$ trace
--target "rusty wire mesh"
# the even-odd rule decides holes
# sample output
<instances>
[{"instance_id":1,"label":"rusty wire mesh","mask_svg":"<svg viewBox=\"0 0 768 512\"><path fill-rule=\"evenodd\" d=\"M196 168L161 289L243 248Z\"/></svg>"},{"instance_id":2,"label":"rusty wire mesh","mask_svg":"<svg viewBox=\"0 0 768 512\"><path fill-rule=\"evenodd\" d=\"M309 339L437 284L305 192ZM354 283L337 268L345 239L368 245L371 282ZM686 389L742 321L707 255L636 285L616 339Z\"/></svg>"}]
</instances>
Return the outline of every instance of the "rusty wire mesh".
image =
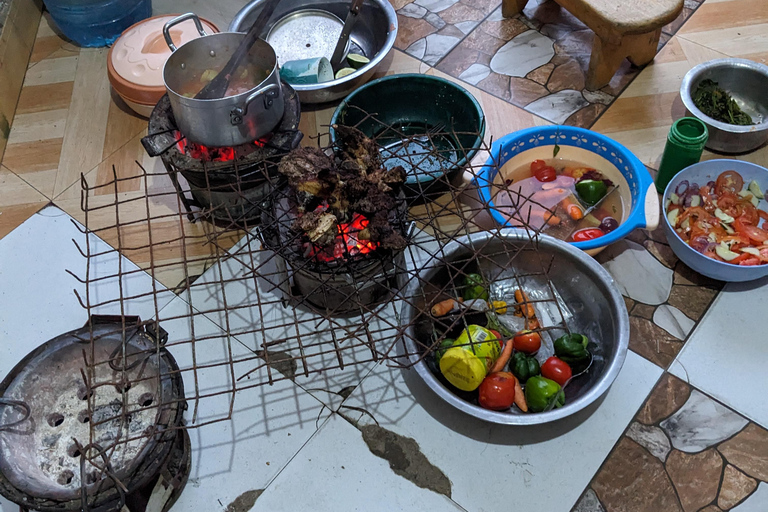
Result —
<instances>
[{"instance_id":1,"label":"rusty wire mesh","mask_svg":"<svg viewBox=\"0 0 768 512\"><path fill-rule=\"evenodd\" d=\"M147 356L168 350L179 362L172 376L184 378L185 396L175 399L189 406L184 425L159 425L160 429L200 427L229 419L237 401L249 401L247 391L287 379L311 391L319 376L380 362L409 368L438 346L450 331L468 326L476 312L463 308L441 321L431 322L432 329L409 329L430 317L430 308L438 301L461 295L467 273L485 273L485 263L503 258L509 265L505 273L485 277L497 283L491 298L508 301L508 308L525 307L515 301L513 291L535 280L551 291L528 299L539 308L548 305L565 317L547 274L551 260L542 257L538 269L516 272L513 264L519 254L537 250L538 229L530 224L531 198L514 194L503 180L497 189L511 193L516 207L508 213L527 234L526 243L512 243L497 234L487 205L474 190L490 150L489 141L482 141L482 133L456 133L451 126L425 127L421 131L383 124L374 116L365 116L364 122L375 126L376 140L384 147L401 138L423 149L405 153L401 159L417 173L420 165L431 166L425 173L454 168L458 161L465 161L464 169L436 178L428 188L421 183L412 184L400 221L408 244L402 252L377 250L363 258L318 270L317 261L288 256L266 238L271 229L287 223L273 207L287 192L276 170L279 156L258 162L232 161L233 184L215 183L206 163L201 163L204 185L193 194L181 168L165 159L165 170L147 170L138 163L134 174L96 183L81 179L84 234L106 240L110 246L79 246L89 264L86 276L76 276L90 289L101 282L118 282L119 295L105 299L88 293L79 300L91 315L109 307L126 316L135 302L149 303L154 316L142 318L137 328L157 333L163 327L171 334L166 342L157 341ZM129 389L142 378L121 369L107 382L93 382L99 368L125 361L125 350L100 359L93 350L85 356L84 384L89 388L122 386L124 406L116 417L130 422ZM107 275L92 272L100 259L124 255L139 266L118 265L117 271ZM499 243L492 252L468 243L466 237L487 230ZM117 444L157 435L149 431L118 438L90 458L94 465ZM169 291L161 285L169 274L177 279L175 308L166 307ZM455 262L446 259L446 249L451 243L463 246L471 255ZM154 279L150 290L126 286L127 281L146 272ZM442 268L444 283L426 283L419 280L429 268ZM224 197L218 204L201 206L200 193ZM457 145L459 134L481 141L472 147ZM159 412L170 404L153 401L142 406ZM307 282L296 284L297 276L311 266ZM142 194L127 194L128 185L139 183ZM156 183L170 179L175 187L157 188ZM554 327L540 327L541 332L567 328L564 322ZM253 193L253 187L266 184L268 193ZM320 145L321 137L304 140L305 144ZM99 422L91 422L92 442Z\"/></svg>"}]
</instances>

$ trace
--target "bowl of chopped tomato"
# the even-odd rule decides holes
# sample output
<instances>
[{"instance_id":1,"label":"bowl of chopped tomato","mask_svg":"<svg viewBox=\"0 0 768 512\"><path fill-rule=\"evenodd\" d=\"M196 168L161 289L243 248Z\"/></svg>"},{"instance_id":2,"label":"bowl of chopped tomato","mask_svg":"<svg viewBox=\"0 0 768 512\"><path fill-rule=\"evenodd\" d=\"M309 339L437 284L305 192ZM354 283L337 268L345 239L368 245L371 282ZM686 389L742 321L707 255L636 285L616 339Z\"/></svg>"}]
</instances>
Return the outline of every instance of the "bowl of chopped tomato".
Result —
<instances>
[{"instance_id":1,"label":"bowl of chopped tomato","mask_svg":"<svg viewBox=\"0 0 768 512\"><path fill-rule=\"evenodd\" d=\"M751 281L768 275L768 204L765 198L765 192L768 187L768 169L752 163L734 160L718 159L695 164L678 173L668 185L664 194L664 218L663 223L669 244L678 257L696 272L717 280L733 282Z\"/></svg>"}]
</instances>

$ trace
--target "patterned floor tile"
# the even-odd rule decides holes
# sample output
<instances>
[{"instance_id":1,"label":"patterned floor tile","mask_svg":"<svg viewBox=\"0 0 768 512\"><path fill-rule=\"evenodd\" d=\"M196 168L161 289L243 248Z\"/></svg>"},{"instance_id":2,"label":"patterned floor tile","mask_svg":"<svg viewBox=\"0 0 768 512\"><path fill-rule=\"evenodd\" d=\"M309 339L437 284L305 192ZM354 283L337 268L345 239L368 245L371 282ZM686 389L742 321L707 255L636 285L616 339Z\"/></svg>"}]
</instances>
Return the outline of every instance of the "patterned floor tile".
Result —
<instances>
[{"instance_id":1,"label":"patterned floor tile","mask_svg":"<svg viewBox=\"0 0 768 512\"><path fill-rule=\"evenodd\" d=\"M402 2L397 12L399 28L395 46L433 66L444 57L492 11L500 3L494 0L414 0L407 3Z\"/></svg>"},{"instance_id":2,"label":"patterned floor tile","mask_svg":"<svg viewBox=\"0 0 768 512\"><path fill-rule=\"evenodd\" d=\"M615 447L572 512L674 512L765 510L768 502L762 491L768 478L768 431L751 422L670 374L666 373L661 378L630 426Z\"/></svg>"}]
</instances>

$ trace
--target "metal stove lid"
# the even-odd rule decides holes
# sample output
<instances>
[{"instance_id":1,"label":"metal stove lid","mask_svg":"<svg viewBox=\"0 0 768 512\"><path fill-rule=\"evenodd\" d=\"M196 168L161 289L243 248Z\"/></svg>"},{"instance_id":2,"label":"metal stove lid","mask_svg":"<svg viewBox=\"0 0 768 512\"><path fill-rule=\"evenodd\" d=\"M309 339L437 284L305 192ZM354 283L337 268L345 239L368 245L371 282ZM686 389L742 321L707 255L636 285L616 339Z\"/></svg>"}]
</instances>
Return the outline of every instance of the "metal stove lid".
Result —
<instances>
[{"instance_id":1,"label":"metal stove lid","mask_svg":"<svg viewBox=\"0 0 768 512\"><path fill-rule=\"evenodd\" d=\"M148 458L158 456L158 450L169 452L171 446L164 447L167 429L180 424L183 408L183 388L176 363L164 348L158 351L156 341L139 327L137 316L126 320L126 355L124 368L122 361L122 321L110 321L111 317L93 317L92 324L50 340L25 357L0 384L0 395L3 399L25 403L29 411L25 419L25 406L3 407L0 411L0 475L25 496L63 501L81 499L81 462L80 447L99 446L90 452L97 463L103 466L103 457L95 457L100 448L107 454L112 474L130 487L145 477L133 473ZM84 471L88 495L111 485L111 481L86 461ZM84 384L84 375L89 375L90 387ZM0 485L0 490L7 491L6 485Z\"/></svg>"}]
</instances>

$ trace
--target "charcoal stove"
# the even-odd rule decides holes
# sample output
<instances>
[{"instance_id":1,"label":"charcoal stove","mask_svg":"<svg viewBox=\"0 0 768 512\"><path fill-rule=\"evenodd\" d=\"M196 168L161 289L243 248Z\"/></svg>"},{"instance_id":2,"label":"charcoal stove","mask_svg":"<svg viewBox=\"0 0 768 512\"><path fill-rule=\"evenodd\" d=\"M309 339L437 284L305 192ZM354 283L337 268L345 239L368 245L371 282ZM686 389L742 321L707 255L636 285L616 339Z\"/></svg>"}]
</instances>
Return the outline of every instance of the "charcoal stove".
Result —
<instances>
[{"instance_id":1,"label":"charcoal stove","mask_svg":"<svg viewBox=\"0 0 768 512\"><path fill-rule=\"evenodd\" d=\"M274 252L277 271L270 281L281 290L286 300L295 306L306 306L324 315L342 316L369 312L374 307L392 298L393 294L403 286L405 260L403 250L389 250L359 236L368 224L368 220L356 212L350 221L339 226L335 241L324 248L307 240L292 229L297 213L292 191L286 187L273 196L271 206L264 210L260 232L265 246ZM390 213L391 226L405 237L407 208L405 196L400 194L398 208Z\"/></svg>"},{"instance_id":2,"label":"charcoal stove","mask_svg":"<svg viewBox=\"0 0 768 512\"><path fill-rule=\"evenodd\" d=\"M261 204L270 191L281 182L275 167L282 156L298 146L303 136L298 129L300 117L300 103L297 93L284 81L285 112L281 122L273 132L254 142L234 147L208 147L189 142L178 129L168 96L163 96L154 109L149 120L148 135L141 140L149 156L160 156L187 213L190 220L195 220L194 208L202 209L202 214L227 225L241 225L244 221L258 223L261 213ZM179 174L187 181L191 198L187 196L179 179Z\"/></svg>"},{"instance_id":3,"label":"charcoal stove","mask_svg":"<svg viewBox=\"0 0 768 512\"><path fill-rule=\"evenodd\" d=\"M180 429L186 405L182 380L175 360L163 347L168 334L154 324L142 325L138 317L115 317L93 316L85 326L48 341L27 355L0 384L0 448L0 493L15 503L40 511L117 511L132 503L131 512L145 510L136 504L145 503L161 476L179 494L190 468L188 435Z\"/></svg>"}]
</instances>

